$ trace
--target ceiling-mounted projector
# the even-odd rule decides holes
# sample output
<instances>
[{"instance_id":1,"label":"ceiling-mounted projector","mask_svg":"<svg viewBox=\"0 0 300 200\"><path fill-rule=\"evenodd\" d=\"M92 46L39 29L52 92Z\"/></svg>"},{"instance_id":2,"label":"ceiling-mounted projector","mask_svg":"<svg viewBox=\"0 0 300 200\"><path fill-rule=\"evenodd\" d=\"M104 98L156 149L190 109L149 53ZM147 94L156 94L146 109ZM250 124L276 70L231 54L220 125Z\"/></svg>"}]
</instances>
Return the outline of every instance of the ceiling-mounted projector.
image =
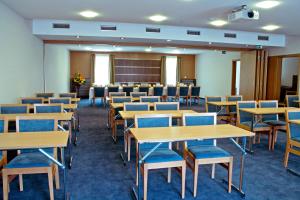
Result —
<instances>
[{"instance_id":1,"label":"ceiling-mounted projector","mask_svg":"<svg viewBox=\"0 0 300 200\"><path fill-rule=\"evenodd\" d=\"M239 8L232 11L233 12L228 15L228 20L231 21L249 20L258 20L259 18L259 12L257 10L249 9L248 9L246 5L244 5Z\"/></svg>"}]
</instances>

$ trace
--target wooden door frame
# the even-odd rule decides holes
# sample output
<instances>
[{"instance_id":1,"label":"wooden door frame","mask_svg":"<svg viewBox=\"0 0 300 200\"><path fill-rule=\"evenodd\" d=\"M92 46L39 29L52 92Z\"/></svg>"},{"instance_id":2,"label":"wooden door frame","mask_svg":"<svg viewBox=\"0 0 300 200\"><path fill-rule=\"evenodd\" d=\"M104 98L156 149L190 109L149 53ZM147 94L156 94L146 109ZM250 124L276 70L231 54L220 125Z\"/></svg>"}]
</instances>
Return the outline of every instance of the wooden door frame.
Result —
<instances>
[{"instance_id":1,"label":"wooden door frame","mask_svg":"<svg viewBox=\"0 0 300 200\"><path fill-rule=\"evenodd\" d=\"M237 60L232 60L232 73L231 88L231 95L236 95L236 65L237 61L240 61L240 59L235 59Z\"/></svg>"}]
</instances>

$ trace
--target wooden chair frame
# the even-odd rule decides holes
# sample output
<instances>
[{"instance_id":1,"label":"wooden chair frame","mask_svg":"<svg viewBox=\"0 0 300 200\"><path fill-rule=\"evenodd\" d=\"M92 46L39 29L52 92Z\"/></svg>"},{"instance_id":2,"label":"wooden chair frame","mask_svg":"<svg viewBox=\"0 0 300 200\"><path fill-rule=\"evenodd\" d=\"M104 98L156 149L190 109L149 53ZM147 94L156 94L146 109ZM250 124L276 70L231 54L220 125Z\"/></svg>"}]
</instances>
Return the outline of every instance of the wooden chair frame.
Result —
<instances>
[{"instance_id":1,"label":"wooden chair frame","mask_svg":"<svg viewBox=\"0 0 300 200\"><path fill-rule=\"evenodd\" d=\"M51 100L68 100L69 101L68 104L71 104L71 99L73 98L67 97L60 98L59 96L59 98L55 97L51 97L50 99L49 97L49 102L47 103L52 104L54 103L51 103ZM55 104L57 104L56 102Z\"/></svg>"},{"instance_id":2,"label":"wooden chair frame","mask_svg":"<svg viewBox=\"0 0 300 200\"><path fill-rule=\"evenodd\" d=\"M190 88L190 93L189 97L190 101L190 107L192 104L192 100L194 97L195 100L194 101L196 104L196 98L198 102L199 105L200 103L200 98L201 100L200 96L193 96L192 95L192 88L195 87L199 87L201 91L201 87L199 86L193 86L191 87ZM199 95L200 95L200 91L199 90Z\"/></svg>"},{"instance_id":3,"label":"wooden chair frame","mask_svg":"<svg viewBox=\"0 0 300 200\"><path fill-rule=\"evenodd\" d=\"M291 107L289 104L288 98L291 97L298 97L300 96L298 95L286 95L285 98L286 107ZM298 105L299 105L299 104L298 103ZM299 98L299 99L300 99L300 98Z\"/></svg>"},{"instance_id":4,"label":"wooden chair frame","mask_svg":"<svg viewBox=\"0 0 300 200\"><path fill-rule=\"evenodd\" d=\"M26 112L27 113L29 113L29 109L30 111L29 106L28 104L0 104L0 108L3 107L22 107L26 106L27 107Z\"/></svg>"},{"instance_id":5,"label":"wooden chair frame","mask_svg":"<svg viewBox=\"0 0 300 200\"><path fill-rule=\"evenodd\" d=\"M221 98L221 102L222 101L222 97L220 96L205 96L205 111L208 112L208 105L207 101L208 103L208 98ZM217 114L217 119L221 121L221 120L226 121L228 121L229 117L230 116L218 116Z\"/></svg>"},{"instance_id":6,"label":"wooden chair frame","mask_svg":"<svg viewBox=\"0 0 300 200\"><path fill-rule=\"evenodd\" d=\"M63 104L51 103L53 104L34 104L34 113L38 113L36 111L37 107L47 107L45 106L50 107L51 107L54 106L52 107L59 106L61 107L61 111L59 112L63 112L64 111L63 107L64 109Z\"/></svg>"},{"instance_id":7,"label":"wooden chair frame","mask_svg":"<svg viewBox=\"0 0 300 200\"><path fill-rule=\"evenodd\" d=\"M41 100L42 103L44 103L44 98L42 97L22 97L22 99L21 97L19 101L21 105L22 103L22 101L25 100Z\"/></svg>"},{"instance_id":8,"label":"wooden chair frame","mask_svg":"<svg viewBox=\"0 0 300 200\"><path fill-rule=\"evenodd\" d=\"M77 98L77 93L75 92L72 92L68 93L59 93L59 98L65 98L60 95L73 95L75 96L70 98Z\"/></svg>"},{"instance_id":9,"label":"wooden chair frame","mask_svg":"<svg viewBox=\"0 0 300 200\"><path fill-rule=\"evenodd\" d=\"M193 196L195 197L197 196L198 174L199 169L199 165L208 164L212 164L212 169L211 178L214 179L215 177L215 164L219 164L223 167L228 171L228 192L231 193L232 178L233 160L233 156L217 158L196 159L196 158L187 148L187 142L185 142L184 145L184 158L186 161L187 165L192 171L194 175L194 181ZM214 125L218 124L217 123L217 117L216 113L185 113L182 118L183 126L186 126L186 118L184 117L193 116L213 116L214 118ZM216 145L216 140L214 140L214 145Z\"/></svg>"},{"instance_id":10,"label":"wooden chair frame","mask_svg":"<svg viewBox=\"0 0 300 200\"><path fill-rule=\"evenodd\" d=\"M236 125L237 117L237 113L233 114L235 113L230 113L229 108L230 107L227 107L227 111L229 114L229 119L230 123L234 123L232 124ZM231 97L239 97L242 99L239 101L243 101L243 96L241 95L228 95L230 96L226 96L226 101L230 101L228 99Z\"/></svg>"},{"instance_id":11,"label":"wooden chair frame","mask_svg":"<svg viewBox=\"0 0 300 200\"><path fill-rule=\"evenodd\" d=\"M158 99L158 102L161 102L161 100L160 96L140 96L140 102L144 103L146 102L143 102L143 99L149 98L154 99Z\"/></svg>"},{"instance_id":12,"label":"wooden chair frame","mask_svg":"<svg viewBox=\"0 0 300 200\"><path fill-rule=\"evenodd\" d=\"M7 151L2 151L2 159L0 161L0 169L7 164ZM5 117L0 117L0 120L3 120L4 122L4 129L3 133L0 133L0 134L7 133L8 133L8 122Z\"/></svg>"},{"instance_id":13,"label":"wooden chair frame","mask_svg":"<svg viewBox=\"0 0 300 200\"><path fill-rule=\"evenodd\" d=\"M168 175L167 182L170 183L171 181L171 168L176 168L178 172L179 171L181 167L181 171L182 182L181 195L183 200L185 197L185 188L186 168L186 162L184 159L181 161L162 162L160 163L142 163L141 166L141 170L143 178L143 183L144 189L143 187L144 195L144 200L147 200L148 172L150 170L155 169L159 169L168 168ZM169 126L172 126L172 115L168 114L146 114L142 115L136 115L135 118L135 124L138 129L138 119L141 118L153 118L158 117L156 118L164 117L168 117L169 119ZM136 183L138 186L138 163L138 159L136 159ZM139 158L138 152L139 152L138 148L139 146L137 142L136 143L136 158ZM169 145L169 149L173 148L172 147L172 143L170 141Z\"/></svg>"},{"instance_id":14,"label":"wooden chair frame","mask_svg":"<svg viewBox=\"0 0 300 200\"><path fill-rule=\"evenodd\" d=\"M180 107L179 102L154 102L154 108L155 112L157 109L157 105L165 105L169 104L170 105L175 105L176 103L177 107L177 110L180 110Z\"/></svg>"}]
</instances>

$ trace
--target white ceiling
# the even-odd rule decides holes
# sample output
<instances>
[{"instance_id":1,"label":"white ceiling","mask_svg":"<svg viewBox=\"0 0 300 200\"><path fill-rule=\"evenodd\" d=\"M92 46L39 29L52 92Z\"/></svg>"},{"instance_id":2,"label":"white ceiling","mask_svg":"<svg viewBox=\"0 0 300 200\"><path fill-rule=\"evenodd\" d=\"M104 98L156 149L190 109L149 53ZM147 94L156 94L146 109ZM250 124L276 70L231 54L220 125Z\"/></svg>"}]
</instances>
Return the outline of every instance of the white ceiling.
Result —
<instances>
[{"instance_id":1,"label":"white ceiling","mask_svg":"<svg viewBox=\"0 0 300 200\"><path fill-rule=\"evenodd\" d=\"M12 0L0 0L21 15L27 19L50 19L73 20L82 20L83 18L77 14L84 10L93 10L99 12L100 16L93 19L97 21L120 22L138 23L147 24L151 23L147 17L156 14L166 15L169 19L160 24L168 25L198 27L211 27L208 23L213 19L221 18L226 20L228 14L235 8L245 4L251 7L261 0L101 0ZM276 24L283 27L273 33L281 33L289 35L296 35L300 36L300 27L297 22L300 17L299 11L300 5L300 0L280 0L281 4L279 6L269 10L258 9L260 12L260 20L256 21L238 22L233 22L221 28L236 30L240 30L258 32L262 32L261 27L270 24Z\"/></svg>"}]
</instances>

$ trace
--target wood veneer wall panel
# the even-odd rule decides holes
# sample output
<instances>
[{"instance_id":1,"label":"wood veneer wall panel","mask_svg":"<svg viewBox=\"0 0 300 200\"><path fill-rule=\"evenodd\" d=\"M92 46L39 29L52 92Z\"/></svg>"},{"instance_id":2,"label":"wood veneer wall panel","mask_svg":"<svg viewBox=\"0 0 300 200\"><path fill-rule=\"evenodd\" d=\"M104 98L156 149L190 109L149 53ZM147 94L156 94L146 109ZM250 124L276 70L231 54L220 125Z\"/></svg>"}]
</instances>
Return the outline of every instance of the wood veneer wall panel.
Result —
<instances>
[{"instance_id":1,"label":"wood veneer wall panel","mask_svg":"<svg viewBox=\"0 0 300 200\"><path fill-rule=\"evenodd\" d=\"M277 56L275 57L270 57L268 58L267 71L268 71L267 76L266 95L266 99L271 100L279 100L280 98L281 77L282 71L282 57Z\"/></svg>"}]
</instances>

